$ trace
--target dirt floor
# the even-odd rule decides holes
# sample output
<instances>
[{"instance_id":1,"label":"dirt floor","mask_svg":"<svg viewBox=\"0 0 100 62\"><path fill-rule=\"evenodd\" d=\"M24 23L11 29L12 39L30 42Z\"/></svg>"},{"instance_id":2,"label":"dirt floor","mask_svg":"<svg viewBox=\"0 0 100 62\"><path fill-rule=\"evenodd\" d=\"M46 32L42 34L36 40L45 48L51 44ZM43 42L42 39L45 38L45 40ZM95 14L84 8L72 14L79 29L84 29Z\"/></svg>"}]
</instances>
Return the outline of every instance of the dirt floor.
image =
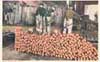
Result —
<instances>
[{"instance_id":1,"label":"dirt floor","mask_svg":"<svg viewBox=\"0 0 100 62\"><path fill-rule=\"evenodd\" d=\"M24 53L18 52L14 50L14 44L10 44L10 45L3 48L3 60L66 60L64 59L52 57L44 57L37 55L36 55L29 53Z\"/></svg>"}]
</instances>

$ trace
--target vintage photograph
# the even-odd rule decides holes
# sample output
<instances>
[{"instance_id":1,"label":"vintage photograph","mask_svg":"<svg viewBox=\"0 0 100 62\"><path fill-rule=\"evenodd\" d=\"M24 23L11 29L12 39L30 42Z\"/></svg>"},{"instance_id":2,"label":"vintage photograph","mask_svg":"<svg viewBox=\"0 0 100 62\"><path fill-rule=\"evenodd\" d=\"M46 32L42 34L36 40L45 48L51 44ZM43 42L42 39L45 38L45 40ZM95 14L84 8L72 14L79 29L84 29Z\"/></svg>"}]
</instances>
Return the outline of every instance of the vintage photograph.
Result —
<instances>
[{"instance_id":1,"label":"vintage photograph","mask_svg":"<svg viewBox=\"0 0 100 62\"><path fill-rule=\"evenodd\" d=\"M41 1L43 0L38 1L36 0L32 1L24 0L13 1L5 0L7 1L2 1L3 5L2 10L3 19L2 22L3 26L2 37L3 41L2 42L2 60L75 60L98 60L98 0L90 1L84 1L80 0L80 1L73 0L55 1Z\"/></svg>"}]
</instances>

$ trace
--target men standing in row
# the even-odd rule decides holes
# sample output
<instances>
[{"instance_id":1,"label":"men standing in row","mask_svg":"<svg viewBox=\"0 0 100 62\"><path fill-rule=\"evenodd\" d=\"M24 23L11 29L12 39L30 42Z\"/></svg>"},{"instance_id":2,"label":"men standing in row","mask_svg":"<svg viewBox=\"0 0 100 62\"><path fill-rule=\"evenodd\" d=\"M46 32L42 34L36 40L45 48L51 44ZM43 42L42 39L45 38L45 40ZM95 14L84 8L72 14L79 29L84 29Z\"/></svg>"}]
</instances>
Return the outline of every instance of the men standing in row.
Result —
<instances>
[{"instance_id":1,"label":"men standing in row","mask_svg":"<svg viewBox=\"0 0 100 62\"><path fill-rule=\"evenodd\" d=\"M51 23L54 21L52 20L54 16L53 17L54 13L54 9L56 8L47 6L47 9L44 4L39 4L41 5L37 8L36 15L36 30L40 33L45 34L46 33L50 34L51 32Z\"/></svg>"}]
</instances>

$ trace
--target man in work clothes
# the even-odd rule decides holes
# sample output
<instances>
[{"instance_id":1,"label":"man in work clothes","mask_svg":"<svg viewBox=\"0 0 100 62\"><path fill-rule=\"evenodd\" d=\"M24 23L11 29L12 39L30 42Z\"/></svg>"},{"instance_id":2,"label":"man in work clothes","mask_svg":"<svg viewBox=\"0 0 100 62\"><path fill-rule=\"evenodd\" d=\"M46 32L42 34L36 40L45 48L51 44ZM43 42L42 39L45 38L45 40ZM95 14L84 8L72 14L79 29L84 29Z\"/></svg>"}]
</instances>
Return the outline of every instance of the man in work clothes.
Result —
<instances>
[{"instance_id":1,"label":"man in work clothes","mask_svg":"<svg viewBox=\"0 0 100 62\"><path fill-rule=\"evenodd\" d=\"M80 17L77 13L72 10L72 6L71 8L70 6L66 12L66 15L64 21L64 25L63 23L64 26L63 33L67 33L65 32L68 31L68 33L72 33L73 23L73 19L74 15L78 16L80 19Z\"/></svg>"},{"instance_id":2,"label":"man in work clothes","mask_svg":"<svg viewBox=\"0 0 100 62\"><path fill-rule=\"evenodd\" d=\"M37 24L36 29L39 33L46 33L46 25L45 20L46 22L45 18L46 20L46 10L44 6L44 4L39 4L41 5L37 8L36 15L36 26Z\"/></svg>"},{"instance_id":3,"label":"man in work clothes","mask_svg":"<svg viewBox=\"0 0 100 62\"><path fill-rule=\"evenodd\" d=\"M47 21L46 26L47 24L46 28L47 26L47 33L50 34L51 32L51 23L53 22L54 12L55 8L53 7L51 7L47 9L47 16L46 14Z\"/></svg>"}]
</instances>

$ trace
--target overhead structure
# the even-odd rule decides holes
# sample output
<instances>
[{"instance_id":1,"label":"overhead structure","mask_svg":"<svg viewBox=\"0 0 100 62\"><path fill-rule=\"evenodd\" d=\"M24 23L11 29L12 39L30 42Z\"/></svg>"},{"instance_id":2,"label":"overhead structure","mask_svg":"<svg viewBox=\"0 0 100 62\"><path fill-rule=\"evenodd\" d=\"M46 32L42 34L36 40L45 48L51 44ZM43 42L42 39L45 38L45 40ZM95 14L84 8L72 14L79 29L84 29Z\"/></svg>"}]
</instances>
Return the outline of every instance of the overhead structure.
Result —
<instances>
[{"instance_id":1,"label":"overhead structure","mask_svg":"<svg viewBox=\"0 0 100 62\"><path fill-rule=\"evenodd\" d=\"M69 0L66 0L66 4L68 7L69 9Z\"/></svg>"}]
</instances>

